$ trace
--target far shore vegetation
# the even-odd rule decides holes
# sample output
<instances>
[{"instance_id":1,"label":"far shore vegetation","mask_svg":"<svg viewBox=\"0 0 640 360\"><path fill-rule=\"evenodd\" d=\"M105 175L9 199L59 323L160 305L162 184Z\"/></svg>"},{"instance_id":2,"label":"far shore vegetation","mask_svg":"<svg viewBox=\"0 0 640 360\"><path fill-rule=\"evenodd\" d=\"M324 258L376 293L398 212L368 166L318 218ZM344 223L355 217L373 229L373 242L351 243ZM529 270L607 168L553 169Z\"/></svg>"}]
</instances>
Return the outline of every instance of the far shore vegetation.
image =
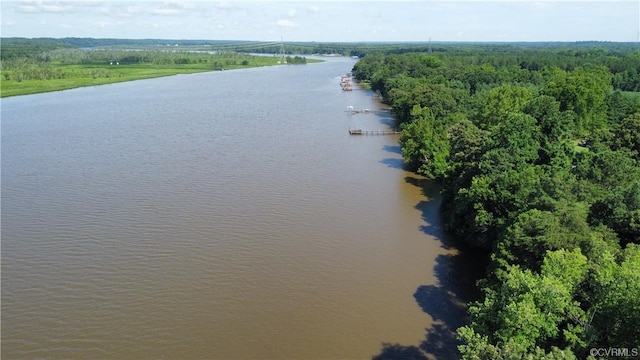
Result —
<instances>
[{"instance_id":1,"label":"far shore vegetation","mask_svg":"<svg viewBox=\"0 0 640 360\"><path fill-rule=\"evenodd\" d=\"M75 88L174 75L278 65L296 65L321 61L299 56L274 54L262 56L236 52L232 49L206 51L199 48L195 50L184 47L143 47L135 49L129 48L80 48L55 39L13 39L2 39L0 78L0 97L31 94Z\"/></svg>"}]
</instances>

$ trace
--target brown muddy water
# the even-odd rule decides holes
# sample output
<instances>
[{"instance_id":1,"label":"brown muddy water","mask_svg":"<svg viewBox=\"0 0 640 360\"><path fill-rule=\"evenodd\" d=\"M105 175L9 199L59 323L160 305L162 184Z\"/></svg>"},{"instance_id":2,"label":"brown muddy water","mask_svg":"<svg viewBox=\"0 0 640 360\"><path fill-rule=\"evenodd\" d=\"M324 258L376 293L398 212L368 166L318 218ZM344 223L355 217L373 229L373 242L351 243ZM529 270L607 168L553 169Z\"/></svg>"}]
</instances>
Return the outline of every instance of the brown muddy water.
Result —
<instances>
[{"instance_id":1,"label":"brown muddy water","mask_svg":"<svg viewBox=\"0 0 640 360\"><path fill-rule=\"evenodd\" d=\"M366 359L405 350L448 359L454 353L455 343L450 330L464 321L464 306L460 299L464 262L443 235L438 221L438 187L404 170L396 136L349 136L348 128L385 129L394 123L388 114L347 115L346 107L377 109L379 105L370 92L357 87L353 92L341 92L339 80L355 63L349 59L331 59L326 63L194 74L2 99L2 358L233 359Z\"/></svg>"}]
</instances>

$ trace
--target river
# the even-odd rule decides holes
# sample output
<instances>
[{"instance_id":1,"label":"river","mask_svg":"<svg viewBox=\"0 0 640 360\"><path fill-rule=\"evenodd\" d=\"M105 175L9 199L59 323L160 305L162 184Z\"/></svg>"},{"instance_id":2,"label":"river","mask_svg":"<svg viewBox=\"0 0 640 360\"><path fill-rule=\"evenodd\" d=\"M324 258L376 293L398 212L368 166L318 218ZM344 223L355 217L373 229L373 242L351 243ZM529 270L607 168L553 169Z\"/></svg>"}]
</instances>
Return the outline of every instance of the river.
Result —
<instances>
[{"instance_id":1,"label":"river","mask_svg":"<svg viewBox=\"0 0 640 360\"><path fill-rule=\"evenodd\" d=\"M372 93L357 86L353 92L342 92L339 76L351 70L355 60L334 57L323 63L183 75L2 99L2 359L61 358L300 359L368 359L404 351L415 351L431 357L447 358L456 350L451 329L464 321L464 304L461 300L460 255L441 232L438 208L440 200L436 186L403 169L397 136L349 136L348 128L385 129L394 124L389 114L346 114L346 107L380 109Z\"/></svg>"}]
</instances>

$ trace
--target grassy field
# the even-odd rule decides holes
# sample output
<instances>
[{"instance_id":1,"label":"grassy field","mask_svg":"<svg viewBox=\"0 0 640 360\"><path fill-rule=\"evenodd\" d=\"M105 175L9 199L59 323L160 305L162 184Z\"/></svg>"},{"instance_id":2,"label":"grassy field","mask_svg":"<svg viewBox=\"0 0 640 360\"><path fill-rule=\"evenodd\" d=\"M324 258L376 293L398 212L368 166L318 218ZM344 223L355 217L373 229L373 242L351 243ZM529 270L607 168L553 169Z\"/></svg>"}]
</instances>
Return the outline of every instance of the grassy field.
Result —
<instances>
[{"instance_id":1,"label":"grassy field","mask_svg":"<svg viewBox=\"0 0 640 360\"><path fill-rule=\"evenodd\" d=\"M278 65L278 59L273 57L241 55L232 60L226 59L210 59L203 61L201 56L186 64L168 63L170 64L132 63L121 64L106 62L87 64L67 64L61 63L33 64L26 70L18 68L2 69L0 77L0 97L5 97L55 91L90 86L183 74L212 71L217 71L266 66ZM23 76L27 70L31 74L47 73L47 76ZM316 62L320 60L309 59L305 62Z\"/></svg>"}]
</instances>

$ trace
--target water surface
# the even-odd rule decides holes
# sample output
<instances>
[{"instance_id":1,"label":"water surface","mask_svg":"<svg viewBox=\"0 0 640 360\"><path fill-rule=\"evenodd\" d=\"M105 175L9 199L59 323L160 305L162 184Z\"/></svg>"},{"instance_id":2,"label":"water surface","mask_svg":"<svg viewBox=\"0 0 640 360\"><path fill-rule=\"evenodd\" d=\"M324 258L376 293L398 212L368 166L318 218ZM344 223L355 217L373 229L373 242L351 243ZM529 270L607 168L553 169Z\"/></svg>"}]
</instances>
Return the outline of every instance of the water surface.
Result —
<instances>
[{"instance_id":1,"label":"water surface","mask_svg":"<svg viewBox=\"0 0 640 360\"><path fill-rule=\"evenodd\" d=\"M296 359L363 359L378 355L384 343L420 347L429 354L444 354L451 339L446 326L461 320L456 296L445 288L451 278L449 260L457 253L443 238L439 225L437 188L403 169L396 136L349 136L348 128L385 129L393 122L387 114L346 115L346 106L375 109L380 106L370 93L359 88L351 92L340 91L339 80L355 63L349 59L332 59L328 63L192 74L2 99L2 358L69 358Z\"/></svg>"}]
</instances>

